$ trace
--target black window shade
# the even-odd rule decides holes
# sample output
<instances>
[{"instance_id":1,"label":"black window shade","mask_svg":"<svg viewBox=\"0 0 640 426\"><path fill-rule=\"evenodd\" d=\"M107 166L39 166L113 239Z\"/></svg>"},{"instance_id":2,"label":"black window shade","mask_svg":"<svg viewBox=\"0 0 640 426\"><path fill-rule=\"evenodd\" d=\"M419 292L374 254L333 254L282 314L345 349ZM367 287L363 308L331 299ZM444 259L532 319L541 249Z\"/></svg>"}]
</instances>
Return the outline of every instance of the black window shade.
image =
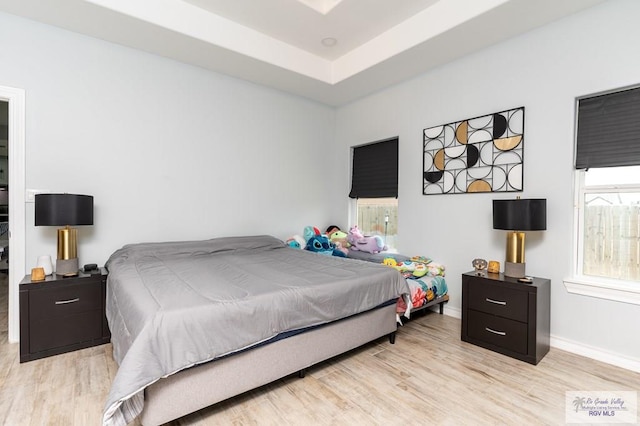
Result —
<instances>
[{"instance_id":1,"label":"black window shade","mask_svg":"<svg viewBox=\"0 0 640 426\"><path fill-rule=\"evenodd\" d=\"M580 169L640 165L640 87L582 99L578 101L575 168Z\"/></svg>"},{"instance_id":2,"label":"black window shade","mask_svg":"<svg viewBox=\"0 0 640 426\"><path fill-rule=\"evenodd\" d=\"M354 148L353 153L352 182L351 190L349 194L349 198L384 198L393 197L397 198L398 194L398 138L389 140L365 145Z\"/></svg>"}]
</instances>

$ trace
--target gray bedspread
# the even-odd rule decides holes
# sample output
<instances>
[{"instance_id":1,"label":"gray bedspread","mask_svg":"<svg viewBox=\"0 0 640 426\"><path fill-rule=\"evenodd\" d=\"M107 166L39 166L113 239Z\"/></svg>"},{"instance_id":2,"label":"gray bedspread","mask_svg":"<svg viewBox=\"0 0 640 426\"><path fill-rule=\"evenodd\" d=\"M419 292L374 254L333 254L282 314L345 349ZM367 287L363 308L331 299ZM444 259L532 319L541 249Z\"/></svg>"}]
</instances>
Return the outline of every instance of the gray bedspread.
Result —
<instances>
[{"instance_id":1,"label":"gray bedspread","mask_svg":"<svg viewBox=\"0 0 640 426\"><path fill-rule=\"evenodd\" d=\"M321 255L287 247L282 241L270 236L220 238L203 241L127 245L113 253L106 265L109 271L107 286L107 317L112 335L113 353L119 367L106 402L103 418L103 425L123 425L130 422L143 410L143 389L161 378L198 364L251 347L285 332L325 323L366 311L409 292L408 286L400 274L392 268L365 262Z\"/></svg>"}]
</instances>

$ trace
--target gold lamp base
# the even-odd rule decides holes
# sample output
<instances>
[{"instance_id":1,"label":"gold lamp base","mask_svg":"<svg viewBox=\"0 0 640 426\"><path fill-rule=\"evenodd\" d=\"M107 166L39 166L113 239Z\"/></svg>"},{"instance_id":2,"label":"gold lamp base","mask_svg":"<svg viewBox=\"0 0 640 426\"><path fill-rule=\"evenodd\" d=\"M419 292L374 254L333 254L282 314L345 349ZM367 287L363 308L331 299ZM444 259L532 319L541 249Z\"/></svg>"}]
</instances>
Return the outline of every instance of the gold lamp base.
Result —
<instances>
[{"instance_id":1,"label":"gold lamp base","mask_svg":"<svg viewBox=\"0 0 640 426\"><path fill-rule=\"evenodd\" d=\"M507 276L517 278L521 278L525 276L525 233L515 231L507 233L507 239L506 258L504 275Z\"/></svg>"},{"instance_id":2,"label":"gold lamp base","mask_svg":"<svg viewBox=\"0 0 640 426\"><path fill-rule=\"evenodd\" d=\"M77 229L66 226L67 227L58 229L57 234L57 259L66 259L77 258Z\"/></svg>"},{"instance_id":3,"label":"gold lamp base","mask_svg":"<svg viewBox=\"0 0 640 426\"><path fill-rule=\"evenodd\" d=\"M56 275L69 276L77 276L79 272L79 265L78 258L74 258L72 259L57 259L56 264Z\"/></svg>"},{"instance_id":4,"label":"gold lamp base","mask_svg":"<svg viewBox=\"0 0 640 426\"><path fill-rule=\"evenodd\" d=\"M77 254L77 229L67 226L64 228L58 229L57 234L58 241L57 246L56 274L61 275L72 276L77 275L79 270Z\"/></svg>"},{"instance_id":5,"label":"gold lamp base","mask_svg":"<svg viewBox=\"0 0 640 426\"><path fill-rule=\"evenodd\" d=\"M525 263L521 263L505 262L505 266L504 275L509 277L516 278L521 278L525 277Z\"/></svg>"}]
</instances>

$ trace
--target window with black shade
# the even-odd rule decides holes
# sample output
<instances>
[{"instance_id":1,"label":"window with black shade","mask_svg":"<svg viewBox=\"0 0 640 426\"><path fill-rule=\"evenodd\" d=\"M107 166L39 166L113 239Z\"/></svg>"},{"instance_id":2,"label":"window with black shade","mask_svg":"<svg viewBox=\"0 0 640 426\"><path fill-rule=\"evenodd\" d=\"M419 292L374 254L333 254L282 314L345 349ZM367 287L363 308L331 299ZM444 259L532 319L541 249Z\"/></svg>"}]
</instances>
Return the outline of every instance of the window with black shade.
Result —
<instances>
[{"instance_id":1,"label":"window with black shade","mask_svg":"<svg viewBox=\"0 0 640 426\"><path fill-rule=\"evenodd\" d=\"M349 198L397 198L398 194L398 138L388 140L360 146L353 148L352 179L351 190L349 194Z\"/></svg>"},{"instance_id":2,"label":"window with black shade","mask_svg":"<svg viewBox=\"0 0 640 426\"><path fill-rule=\"evenodd\" d=\"M598 281L633 282L636 287L640 278L640 87L636 87L578 99L576 113L575 167L577 220L576 227L575 276Z\"/></svg>"},{"instance_id":3,"label":"window with black shade","mask_svg":"<svg viewBox=\"0 0 640 426\"><path fill-rule=\"evenodd\" d=\"M356 224L364 235L380 235L389 250L396 246L397 229L398 193L398 137L387 140L373 143L352 148L352 183L349 198L356 198L356 214L352 221Z\"/></svg>"},{"instance_id":4,"label":"window with black shade","mask_svg":"<svg viewBox=\"0 0 640 426\"><path fill-rule=\"evenodd\" d=\"M640 87L578 99L575 165L576 169L630 166L640 165Z\"/></svg>"}]
</instances>

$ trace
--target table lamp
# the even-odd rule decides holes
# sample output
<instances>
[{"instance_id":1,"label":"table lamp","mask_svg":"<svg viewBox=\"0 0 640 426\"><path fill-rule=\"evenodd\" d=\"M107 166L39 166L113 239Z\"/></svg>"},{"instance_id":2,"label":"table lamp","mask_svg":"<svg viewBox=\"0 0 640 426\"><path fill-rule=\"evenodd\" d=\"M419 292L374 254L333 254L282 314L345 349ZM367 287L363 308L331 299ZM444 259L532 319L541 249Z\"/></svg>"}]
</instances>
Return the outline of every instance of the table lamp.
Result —
<instances>
[{"instance_id":1,"label":"table lamp","mask_svg":"<svg viewBox=\"0 0 640 426\"><path fill-rule=\"evenodd\" d=\"M70 194L35 194L35 226L64 226L57 231L57 250L56 275L77 275L79 270L77 254L77 229L70 227L81 225L93 225L93 196Z\"/></svg>"},{"instance_id":2,"label":"table lamp","mask_svg":"<svg viewBox=\"0 0 640 426\"><path fill-rule=\"evenodd\" d=\"M546 230L546 199L522 199L518 198L509 200L493 200L493 228L511 231L507 235L506 262L505 263L504 275L510 277L521 278L525 276L525 233L522 231L537 231Z\"/></svg>"}]
</instances>

